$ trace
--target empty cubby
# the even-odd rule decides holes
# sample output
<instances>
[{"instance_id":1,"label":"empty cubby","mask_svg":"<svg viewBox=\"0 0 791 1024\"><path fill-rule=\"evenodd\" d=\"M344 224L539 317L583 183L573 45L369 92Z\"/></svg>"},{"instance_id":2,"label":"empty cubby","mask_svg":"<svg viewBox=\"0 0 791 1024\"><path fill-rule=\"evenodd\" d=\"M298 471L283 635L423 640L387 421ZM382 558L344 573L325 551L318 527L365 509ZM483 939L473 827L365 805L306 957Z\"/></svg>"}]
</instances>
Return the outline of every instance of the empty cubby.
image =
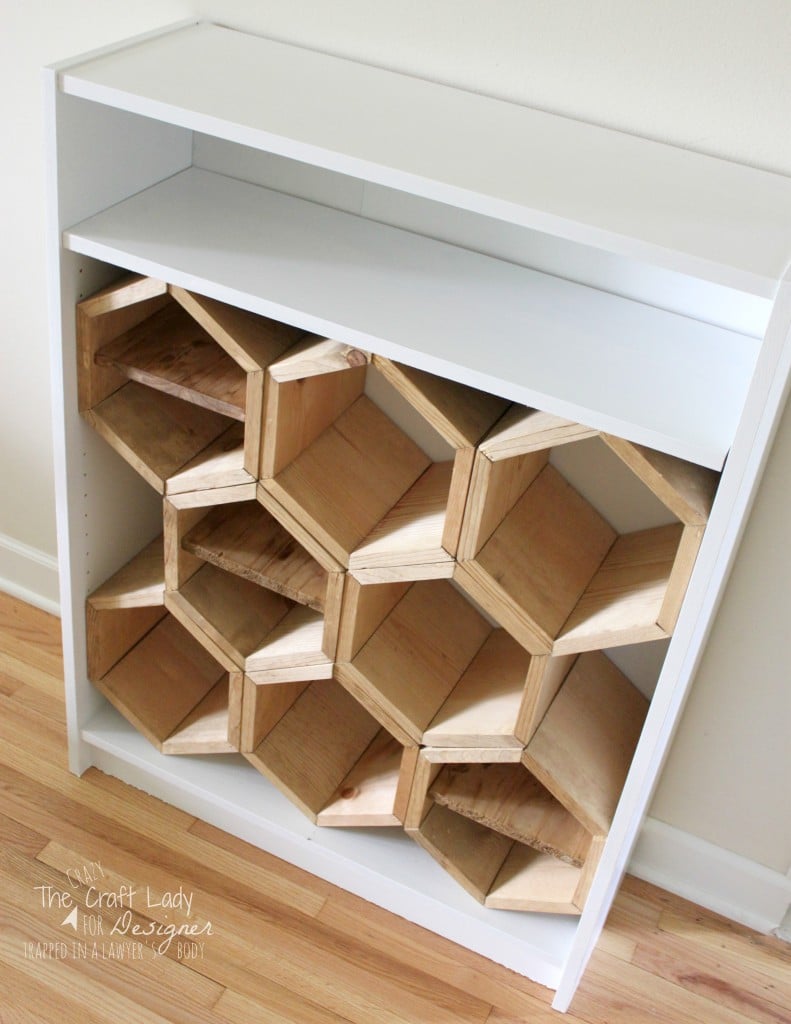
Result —
<instances>
[{"instance_id":1,"label":"empty cubby","mask_svg":"<svg viewBox=\"0 0 791 1024\"><path fill-rule=\"evenodd\" d=\"M449 577L452 572L476 444L508 407L503 400L427 373L328 340L305 341L269 368L262 464L262 485L293 519L295 533L304 529L304 544L319 544L343 566L367 581Z\"/></svg>"},{"instance_id":2,"label":"empty cubby","mask_svg":"<svg viewBox=\"0 0 791 1024\"><path fill-rule=\"evenodd\" d=\"M477 450L458 553L457 583L533 653L569 654L668 637L672 632L692 570L718 480L716 472L603 433L593 444L604 446L665 509L672 522L620 534L596 507L596 496L584 497L549 460L554 449L590 438L595 433L570 421L516 406L504 416Z\"/></svg>"},{"instance_id":3,"label":"empty cubby","mask_svg":"<svg viewBox=\"0 0 791 1024\"><path fill-rule=\"evenodd\" d=\"M98 433L160 493L177 493L253 481L258 478L265 368L281 356L304 332L151 278L128 277L77 305L79 408Z\"/></svg>"},{"instance_id":4,"label":"empty cubby","mask_svg":"<svg viewBox=\"0 0 791 1024\"><path fill-rule=\"evenodd\" d=\"M241 744L245 757L315 823L330 827L376 827L401 826L404 817L411 773L401 770L406 751L336 680L254 683L248 676L244 685L244 707Z\"/></svg>"},{"instance_id":5,"label":"empty cubby","mask_svg":"<svg viewBox=\"0 0 791 1024\"><path fill-rule=\"evenodd\" d=\"M228 753L237 750L241 723L242 673L226 671L165 609L163 538L157 538L89 597L87 605L88 677L126 719L164 754Z\"/></svg>"}]
</instances>

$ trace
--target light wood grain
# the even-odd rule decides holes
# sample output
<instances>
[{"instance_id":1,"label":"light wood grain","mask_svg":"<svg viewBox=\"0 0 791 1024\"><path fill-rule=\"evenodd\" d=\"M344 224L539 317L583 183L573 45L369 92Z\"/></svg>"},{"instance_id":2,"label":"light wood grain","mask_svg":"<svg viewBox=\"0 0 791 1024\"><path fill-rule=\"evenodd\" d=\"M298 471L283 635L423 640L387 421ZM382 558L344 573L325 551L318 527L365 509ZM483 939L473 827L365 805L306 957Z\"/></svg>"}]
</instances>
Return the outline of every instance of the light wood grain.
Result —
<instances>
[{"instance_id":1,"label":"light wood grain","mask_svg":"<svg viewBox=\"0 0 791 1024\"><path fill-rule=\"evenodd\" d=\"M384 516L348 558L350 572L383 567L403 567L405 571L404 579L410 579L409 568L414 565L435 565L441 567L452 564L452 554L442 547L453 468L453 462L432 464Z\"/></svg>"},{"instance_id":2,"label":"light wood grain","mask_svg":"<svg viewBox=\"0 0 791 1024\"><path fill-rule=\"evenodd\" d=\"M557 655L663 638L669 634L658 623L669 586L683 529L679 523L619 536L558 634L553 650ZM686 558L681 571L685 580L678 579L670 603L677 609L690 567ZM693 544L689 553L693 561L696 550Z\"/></svg>"},{"instance_id":3,"label":"light wood grain","mask_svg":"<svg viewBox=\"0 0 791 1024\"><path fill-rule=\"evenodd\" d=\"M532 657L513 640L505 630L497 629L492 631L456 684L424 732L423 743L430 746L470 746L474 747L523 746L517 736L519 719L526 692L526 683Z\"/></svg>"},{"instance_id":4,"label":"light wood grain","mask_svg":"<svg viewBox=\"0 0 791 1024\"><path fill-rule=\"evenodd\" d=\"M580 869L534 849L514 843L484 901L487 907L495 909L550 913L579 914L579 909L574 902L580 875Z\"/></svg>"},{"instance_id":5,"label":"light wood grain","mask_svg":"<svg viewBox=\"0 0 791 1024\"><path fill-rule=\"evenodd\" d=\"M480 445L480 452L493 462L507 459L573 442L595 435L597 431L575 422L546 412L513 404Z\"/></svg>"},{"instance_id":6,"label":"light wood grain","mask_svg":"<svg viewBox=\"0 0 791 1024\"><path fill-rule=\"evenodd\" d=\"M396 813L396 800L401 774L401 761L404 748L382 728L317 816L317 825L332 827L392 827L402 824Z\"/></svg>"},{"instance_id":7,"label":"light wood grain","mask_svg":"<svg viewBox=\"0 0 791 1024\"><path fill-rule=\"evenodd\" d=\"M657 624L667 635L672 635L676 624L703 538L704 527L688 526L683 529L660 610L657 617Z\"/></svg>"},{"instance_id":8,"label":"light wood grain","mask_svg":"<svg viewBox=\"0 0 791 1024\"><path fill-rule=\"evenodd\" d=\"M508 406L507 401L482 391L374 354L372 363L383 375L448 443L457 449L474 447L494 425Z\"/></svg>"},{"instance_id":9,"label":"light wood grain","mask_svg":"<svg viewBox=\"0 0 791 1024\"><path fill-rule=\"evenodd\" d=\"M111 577L90 594L90 604L94 610L102 610L163 605L165 584L164 537L160 534Z\"/></svg>"},{"instance_id":10,"label":"light wood grain","mask_svg":"<svg viewBox=\"0 0 791 1024\"><path fill-rule=\"evenodd\" d=\"M257 501L214 507L182 539L182 548L217 566L319 611L324 611L328 575L321 567Z\"/></svg>"},{"instance_id":11,"label":"light wood grain","mask_svg":"<svg viewBox=\"0 0 791 1024\"><path fill-rule=\"evenodd\" d=\"M89 678L93 681L99 680L145 636L166 615L164 606L120 608L107 610L96 610L89 599L86 610L87 648L87 665Z\"/></svg>"},{"instance_id":12,"label":"light wood grain","mask_svg":"<svg viewBox=\"0 0 791 1024\"><path fill-rule=\"evenodd\" d=\"M647 712L648 702L602 652L592 652L579 657L523 754L524 764L592 834L600 835L608 832Z\"/></svg>"},{"instance_id":13,"label":"light wood grain","mask_svg":"<svg viewBox=\"0 0 791 1024\"><path fill-rule=\"evenodd\" d=\"M127 378L238 420L245 420L246 375L242 369L180 305L171 301L167 306L97 351L94 359L99 366L112 366Z\"/></svg>"},{"instance_id":14,"label":"light wood grain","mask_svg":"<svg viewBox=\"0 0 791 1024\"><path fill-rule=\"evenodd\" d=\"M309 685L309 680L259 685L245 673L240 742L239 750L244 753L251 753L255 750Z\"/></svg>"},{"instance_id":15,"label":"light wood grain","mask_svg":"<svg viewBox=\"0 0 791 1024\"><path fill-rule=\"evenodd\" d=\"M232 725L231 720L229 682L227 675L217 683L162 743L162 752L168 754L211 754L234 753L238 751L238 745L231 742L229 735L235 729L238 733L238 720Z\"/></svg>"},{"instance_id":16,"label":"light wood grain","mask_svg":"<svg viewBox=\"0 0 791 1024\"><path fill-rule=\"evenodd\" d=\"M107 697L151 742L160 747L214 687L222 673L221 666L169 615L139 642L108 673L95 683Z\"/></svg>"},{"instance_id":17,"label":"light wood grain","mask_svg":"<svg viewBox=\"0 0 791 1024\"><path fill-rule=\"evenodd\" d=\"M266 479L276 476L327 429L363 393L366 366L370 358L367 354L328 339L310 338L298 343L286 358L270 366L265 394L264 429L261 462L261 478Z\"/></svg>"},{"instance_id":18,"label":"light wood grain","mask_svg":"<svg viewBox=\"0 0 791 1024\"><path fill-rule=\"evenodd\" d=\"M164 493L166 481L223 434L229 421L219 414L147 387L135 381L131 381L84 414L95 430L160 493Z\"/></svg>"},{"instance_id":19,"label":"light wood grain","mask_svg":"<svg viewBox=\"0 0 791 1024\"><path fill-rule=\"evenodd\" d=\"M277 786L309 817L314 821L380 730L377 722L337 683L330 681L310 684L252 753L244 756Z\"/></svg>"},{"instance_id":20,"label":"light wood grain","mask_svg":"<svg viewBox=\"0 0 791 1024\"><path fill-rule=\"evenodd\" d=\"M345 584L337 657L339 662L351 662L377 628L407 592L410 586L408 582L393 582L372 586L365 585L350 574Z\"/></svg>"},{"instance_id":21,"label":"light wood grain","mask_svg":"<svg viewBox=\"0 0 791 1024\"><path fill-rule=\"evenodd\" d=\"M422 734L485 641L491 630L487 621L447 582L440 580L415 582L354 658L352 666L370 711L400 739L406 734L411 742L421 743ZM342 665L338 673L346 672ZM339 678L349 678L347 672Z\"/></svg>"},{"instance_id":22,"label":"light wood grain","mask_svg":"<svg viewBox=\"0 0 791 1024\"><path fill-rule=\"evenodd\" d=\"M658 451L603 433L602 439L684 525L706 526L719 481L720 474L715 471Z\"/></svg>"},{"instance_id":23,"label":"light wood grain","mask_svg":"<svg viewBox=\"0 0 791 1024\"><path fill-rule=\"evenodd\" d=\"M430 461L420 448L396 427L367 397L362 395L282 471L265 485L279 502L296 517L303 517L307 527L324 547L347 568L350 555L428 467Z\"/></svg>"},{"instance_id":24,"label":"light wood grain","mask_svg":"<svg viewBox=\"0 0 791 1024\"><path fill-rule=\"evenodd\" d=\"M430 794L434 801L521 843L580 868L587 857L591 843L591 836L557 800L520 764L445 765L431 787Z\"/></svg>"},{"instance_id":25,"label":"light wood grain","mask_svg":"<svg viewBox=\"0 0 791 1024\"><path fill-rule=\"evenodd\" d=\"M254 484L256 475L247 469L245 463L245 432L241 424L236 423L230 426L213 441L187 461L166 480L165 490L168 496L192 494L210 489L214 490Z\"/></svg>"},{"instance_id":26,"label":"light wood grain","mask_svg":"<svg viewBox=\"0 0 791 1024\"><path fill-rule=\"evenodd\" d=\"M76 319L78 366L78 405L81 413L93 407L122 386L126 378L112 367L98 366L95 361L96 354L102 347L154 314L168 304L167 287L162 281L131 275L77 304Z\"/></svg>"}]
</instances>

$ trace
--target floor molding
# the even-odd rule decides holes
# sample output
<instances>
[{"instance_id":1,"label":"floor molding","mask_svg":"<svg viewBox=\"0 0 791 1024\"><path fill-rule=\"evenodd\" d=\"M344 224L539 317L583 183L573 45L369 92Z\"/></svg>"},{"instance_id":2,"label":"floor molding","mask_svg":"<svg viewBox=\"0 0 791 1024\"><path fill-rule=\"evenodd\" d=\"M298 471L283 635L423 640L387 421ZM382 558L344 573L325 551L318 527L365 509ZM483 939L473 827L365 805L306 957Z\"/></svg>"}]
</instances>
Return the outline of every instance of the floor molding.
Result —
<instances>
[{"instance_id":1,"label":"floor molding","mask_svg":"<svg viewBox=\"0 0 791 1024\"><path fill-rule=\"evenodd\" d=\"M60 615L59 597L58 566L57 559L43 551L23 543L5 534L0 533L0 590L55 615Z\"/></svg>"},{"instance_id":2,"label":"floor molding","mask_svg":"<svg viewBox=\"0 0 791 1024\"><path fill-rule=\"evenodd\" d=\"M778 929L791 904L791 878L654 818L648 817L644 823L628 869L630 873L738 922L766 934Z\"/></svg>"}]
</instances>

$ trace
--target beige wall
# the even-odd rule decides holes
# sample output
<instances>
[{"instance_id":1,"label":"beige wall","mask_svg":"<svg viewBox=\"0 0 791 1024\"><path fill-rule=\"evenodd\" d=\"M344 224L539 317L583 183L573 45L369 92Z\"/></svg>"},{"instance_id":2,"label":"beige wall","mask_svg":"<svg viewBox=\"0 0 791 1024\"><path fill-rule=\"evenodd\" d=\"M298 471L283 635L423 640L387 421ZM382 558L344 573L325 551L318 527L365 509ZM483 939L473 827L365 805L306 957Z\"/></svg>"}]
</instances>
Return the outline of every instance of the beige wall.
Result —
<instances>
[{"instance_id":1,"label":"beige wall","mask_svg":"<svg viewBox=\"0 0 791 1024\"><path fill-rule=\"evenodd\" d=\"M788 70L791 6L786 0L663 0L662 4L627 0L349 0L201 0L140 0L135 4L113 0L0 0L2 19L2 120L9 153L0 167L3 183L2 330L0 389L0 577L4 544L22 543L47 555L55 552L44 303L43 196L38 66L192 13L265 34L763 167L791 175L791 88ZM791 770L791 745L787 740L791 700L787 666L791 525L787 512L791 478L791 415L786 415L722 610L719 615L653 807L652 815L783 873L791 863L791 815L784 811Z\"/></svg>"}]
</instances>

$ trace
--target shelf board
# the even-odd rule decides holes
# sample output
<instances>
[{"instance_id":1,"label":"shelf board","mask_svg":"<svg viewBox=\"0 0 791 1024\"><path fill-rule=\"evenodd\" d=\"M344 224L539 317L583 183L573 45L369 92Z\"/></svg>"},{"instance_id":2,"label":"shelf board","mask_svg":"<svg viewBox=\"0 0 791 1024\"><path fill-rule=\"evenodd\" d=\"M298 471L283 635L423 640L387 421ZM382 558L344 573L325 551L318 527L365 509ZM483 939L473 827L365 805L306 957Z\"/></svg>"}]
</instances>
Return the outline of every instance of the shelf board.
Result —
<instances>
[{"instance_id":1,"label":"shelf board","mask_svg":"<svg viewBox=\"0 0 791 1024\"><path fill-rule=\"evenodd\" d=\"M569 916L509 914L484 909L464 893L431 858L399 829L353 830L317 828L240 756L163 757L111 707L105 704L82 730L82 739L91 747L93 761L99 769L115 776L331 882L516 971L534 977L541 984L556 988L579 923Z\"/></svg>"},{"instance_id":2,"label":"shelf board","mask_svg":"<svg viewBox=\"0 0 791 1024\"><path fill-rule=\"evenodd\" d=\"M327 573L258 502L253 501L216 506L183 538L182 545L186 550L217 566L318 611L324 612L327 586Z\"/></svg>"},{"instance_id":3,"label":"shelf board","mask_svg":"<svg viewBox=\"0 0 791 1024\"><path fill-rule=\"evenodd\" d=\"M67 249L153 276L428 371L712 468L720 469L733 438L759 346L754 339L603 292L207 171L190 168L70 228L63 237Z\"/></svg>"},{"instance_id":4,"label":"shelf board","mask_svg":"<svg viewBox=\"0 0 791 1024\"><path fill-rule=\"evenodd\" d=\"M98 366L114 368L130 379L237 420L245 420L246 376L242 369L181 306L174 302L148 319L99 349L94 358Z\"/></svg>"},{"instance_id":5,"label":"shelf board","mask_svg":"<svg viewBox=\"0 0 791 1024\"><path fill-rule=\"evenodd\" d=\"M509 103L213 25L198 24L160 35L64 69L58 78L61 91L199 131L662 266L770 299L788 261L788 239L791 234L791 182L788 178Z\"/></svg>"}]
</instances>

